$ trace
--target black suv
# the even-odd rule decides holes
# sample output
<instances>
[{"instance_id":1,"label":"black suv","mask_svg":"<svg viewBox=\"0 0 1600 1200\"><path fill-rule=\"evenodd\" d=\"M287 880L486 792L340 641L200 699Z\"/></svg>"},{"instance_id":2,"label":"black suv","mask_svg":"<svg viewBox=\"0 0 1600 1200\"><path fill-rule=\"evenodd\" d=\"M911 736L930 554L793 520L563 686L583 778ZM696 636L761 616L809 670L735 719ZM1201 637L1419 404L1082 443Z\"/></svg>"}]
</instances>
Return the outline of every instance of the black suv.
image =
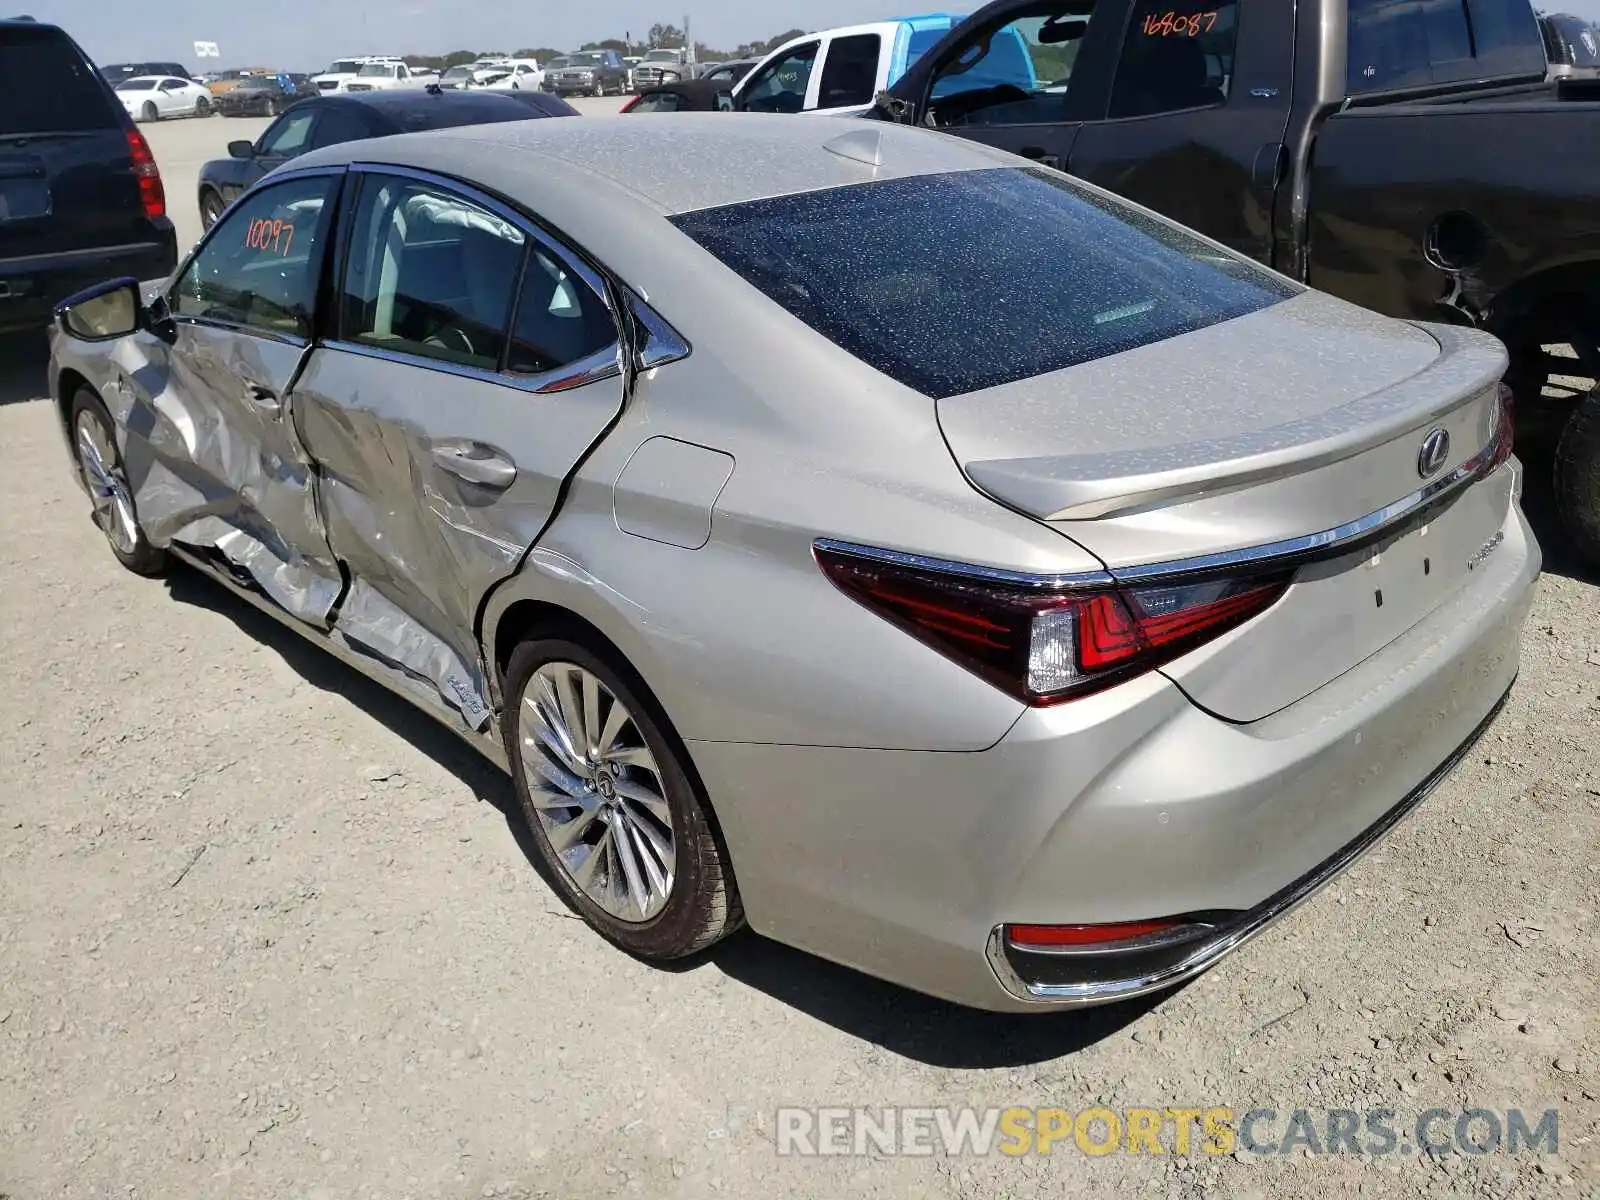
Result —
<instances>
[{"instance_id":1,"label":"black suv","mask_svg":"<svg viewBox=\"0 0 1600 1200\"><path fill-rule=\"evenodd\" d=\"M175 227L167 216L163 185L151 150L109 85L71 38L55 26L23 20L0 20L0 79L5 80L6 100L0 107L0 332L48 326L53 305L80 289L110 277L160 278L172 273L178 261Z\"/></svg>"},{"instance_id":2,"label":"black suv","mask_svg":"<svg viewBox=\"0 0 1600 1200\"><path fill-rule=\"evenodd\" d=\"M614 50L594 50L570 53L554 61L547 66L543 89L563 97L574 95L602 96L610 94L626 95L630 85L630 72L620 53Z\"/></svg>"}]
</instances>

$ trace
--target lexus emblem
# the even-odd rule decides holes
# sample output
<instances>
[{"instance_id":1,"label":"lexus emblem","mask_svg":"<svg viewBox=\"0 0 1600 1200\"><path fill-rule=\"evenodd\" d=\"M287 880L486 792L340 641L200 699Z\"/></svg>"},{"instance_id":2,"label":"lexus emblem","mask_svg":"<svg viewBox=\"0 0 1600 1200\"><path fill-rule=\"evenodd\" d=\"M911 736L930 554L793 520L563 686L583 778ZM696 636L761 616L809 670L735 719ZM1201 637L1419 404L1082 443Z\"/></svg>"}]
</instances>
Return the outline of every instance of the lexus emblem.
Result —
<instances>
[{"instance_id":1,"label":"lexus emblem","mask_svg":"<svg viewBox=\"0 0 1600 1200\"><path fill-rule=\"evenodd\" d=\"M1448 461L1450 450L1450 435L1444 428L1435 428L1428 433L1423 441L1418 455L1417 466L1419 476L1426 479L1436 474Z\"/></svg>"}]
</instances>

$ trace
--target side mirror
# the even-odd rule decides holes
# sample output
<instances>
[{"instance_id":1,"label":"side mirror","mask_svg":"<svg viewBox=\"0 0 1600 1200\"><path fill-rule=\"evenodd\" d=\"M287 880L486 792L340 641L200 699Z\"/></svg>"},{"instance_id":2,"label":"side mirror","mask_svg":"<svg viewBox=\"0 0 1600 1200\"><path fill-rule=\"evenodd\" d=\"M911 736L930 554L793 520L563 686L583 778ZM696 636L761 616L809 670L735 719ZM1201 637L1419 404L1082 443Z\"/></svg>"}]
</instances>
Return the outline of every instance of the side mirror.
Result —
<instances>
[{"instance_id":1,"label":"side mirror","mask_svg":"<svg viewBox=\"0 0 1600 1200\"><path fill-rule=\"evenodd\" d=\"M232 158L249 160L255 156L255 149L252 142L241 140L229 142L228 147L229 154Z\"/></svg>"},{"instance_id":2,"label":"side mirror","mask_svg":"<svg viewBox=\"0 0 1600 1200\"><path fill-rule=\"evenodd\" d=\"M120 277L97 284L68 298L56 307L55 314L60 327L65 333L80 340L92 342L109 341L129 335L142 327L146 315L141 300L139 280L129 277Z\"/></svg>"}]
</instances>

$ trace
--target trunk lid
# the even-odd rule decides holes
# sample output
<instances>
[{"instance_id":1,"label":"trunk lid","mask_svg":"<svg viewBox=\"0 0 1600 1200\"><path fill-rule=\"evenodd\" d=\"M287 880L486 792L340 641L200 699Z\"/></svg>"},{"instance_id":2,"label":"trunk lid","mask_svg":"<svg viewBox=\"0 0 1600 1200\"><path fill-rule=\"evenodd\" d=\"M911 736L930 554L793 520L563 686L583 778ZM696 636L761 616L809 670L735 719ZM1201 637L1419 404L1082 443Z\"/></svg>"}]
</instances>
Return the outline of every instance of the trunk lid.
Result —
<instances>
[{"instance_id":1,"label":"trunk lid","mask_svg":"<svg viewBox=\"0 0 1600 1200\"><path fill-rule=\"evenodd\" d=\"M974 486L1007 506L1046 522L1100 558L1114 577L1130 584L1149 582L1149 566L1191 560L1208 569L1225 569L1238 553L1281 544L1327 544L1414 502L1492 445L1500 422L1497 384L1507 362L1499 342L1476 331L1398 323L1314 292L1243 317L1059 372L937 402L940 424L953 454ZM1398 529L1388 540L1304 567L1281 602L1254 621L1166 668L1198 704L1231 721L1252 721L1279 711L1375 653L1465 586L1474 560L1503 528L1511 487L1503 472L1429 513L1426 525ZM1448 450L1424 464L1423 445L1438 430L1448 438Z\"/></svg>"}]
</instances>

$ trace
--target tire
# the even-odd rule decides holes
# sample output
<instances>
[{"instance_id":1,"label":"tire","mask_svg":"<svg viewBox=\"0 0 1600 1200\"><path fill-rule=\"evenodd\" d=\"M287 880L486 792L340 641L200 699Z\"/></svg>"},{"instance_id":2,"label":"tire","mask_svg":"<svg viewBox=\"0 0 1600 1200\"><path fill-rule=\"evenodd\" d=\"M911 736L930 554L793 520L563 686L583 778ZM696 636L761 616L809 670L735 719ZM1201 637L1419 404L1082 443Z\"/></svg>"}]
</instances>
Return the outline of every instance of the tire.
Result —
<instances>
[{"instance_id":1,"label":"tire","mask_svg":"<svg viewBox=\"0 0 1600 1200\"><path fill-rule=\"evenodd\" d=\"M1554 463L1553 486L1556 508L1565 531L1581 559L1592 568L1600 568L1600 388L1588 394L1568 419L1557 444Z\"/></svg>"},{"instance_id":2,"label":"tire","mask_svg":"<svg viewBox=\"0 0 1600 1200\"><path fill-rule=\"evenodd\" d=\"M199 207L203 231L208 230L215 224L227 207L226 203L217 191L208 187L202 191L199 201Z\"/></svg>"},{"instance_id":3,"label":"tire","mask_svg":"<svg viewBox=\"0 0 1600 1200\"><path fill-rule=\"evenodd\" d=\"M114 433L114 424L101 399L86 386L75 394L70 414L74 454L84 486L93 500L93 519L105 536L114 556L128 570L146 577L162 574L168 563L166 554L149 543L139 525L131 490L124 472ZM98 439L92 429L98 425Z\"/></svg>"},{"instance_id":4,"label":"tire","mask_svg":"<svg viewBox=\"0 0 1600 1200\"><path fill-rule=\"evenodd\" d=\"M147 101L142 107L141 111L142 119L147 122L157 122L160 118L159 110L154 102Z\"/></svg>"},{"instance_id":5,"label":"tire","mask_svg":"<svg viewBox=\"0 0 1600 1200\"><path fill-rule=\"evenodd\" d=\"M681 743L646 686L627 665L554 633L523 642L513 653L507 670L502 730L520 802L547 876L566 902L608 941L643 960L669 961L697 953L740 928L744 919L731 864ZM555 679L568 681L573 716L590 716L605 728L586 734L584 720L567 720ZM611 731L611 743L597 755L586 752L618 719L617 704L629 718ZM553 724L540 714L551 710L568 740L551 735ZM576 744L585 756L580 762L560 750ZM668 831L672 862L659 852ZM539 787L530 789L529 764L533 763ZM551 839L565 832L565 845L560 853ZM616 851L618 829L626 860ZM596 684L590 710L588 682ZM564 763L589 773L583 779Z\"/></svg>"},{"instance_id":6,"label":"tire","mask_svg":"<svg viewBox=\"0 0 1600 1200\"><path fill-rule=\"evenodd\" d=\"M597 98L603 98L605 94L604 80L597 79L591 94Z\"/></svg>"},{"instance_id":7,"label":"tire","mask_svg":"<svg viewBox=\"0 0 1600 1200\"><path fill-rule=\"evenodd\" d=\"M210 100L205 97L197 98L194 112L195 118L209 118L212 114L212 108Z\"/></svg>"}]
</instances>

